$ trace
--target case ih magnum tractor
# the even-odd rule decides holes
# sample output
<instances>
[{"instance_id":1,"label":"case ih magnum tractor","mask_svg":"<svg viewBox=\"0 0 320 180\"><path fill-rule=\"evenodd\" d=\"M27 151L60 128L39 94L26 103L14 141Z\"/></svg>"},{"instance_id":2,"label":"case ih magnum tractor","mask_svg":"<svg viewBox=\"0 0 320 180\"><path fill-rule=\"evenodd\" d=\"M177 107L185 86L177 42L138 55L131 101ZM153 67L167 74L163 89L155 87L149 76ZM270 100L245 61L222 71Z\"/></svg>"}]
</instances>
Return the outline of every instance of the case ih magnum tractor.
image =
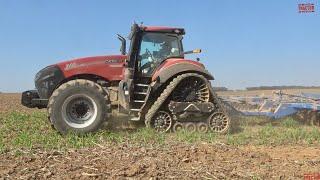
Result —
<instances>
[{"instance_id":1,"label":"case ih magnum tractor","mask_svg":"<svg viewBox=\"0 0 320 180\"><path fill-rule=\"evenodd\" d=\"M133 24L129 37L130 43L129 53L126 53L126 39L119 35L117 36L122 43L121 50L122 55L102 56L81 58L63 62L49 66L39 71L35 77L36 90L25 91L22 95L22 105L32 108L47 108L50 122L56 130L63 134L71 131L81 134L95 131L115 112L128 114L129 118L134 121L144 121L147 127L153 128L157 131L161 132L176 131L184 128L190 131L206 132L210 130L220 133L226 133L230 126L230 119L212 88L209 81L215 78L205 69L204 65L196 61L184 59L185 54L192 53L199 53L200 50L183 52L182 38L185 33L184 29L179 28L144 26Z\"/></svg>"}]
</instances>

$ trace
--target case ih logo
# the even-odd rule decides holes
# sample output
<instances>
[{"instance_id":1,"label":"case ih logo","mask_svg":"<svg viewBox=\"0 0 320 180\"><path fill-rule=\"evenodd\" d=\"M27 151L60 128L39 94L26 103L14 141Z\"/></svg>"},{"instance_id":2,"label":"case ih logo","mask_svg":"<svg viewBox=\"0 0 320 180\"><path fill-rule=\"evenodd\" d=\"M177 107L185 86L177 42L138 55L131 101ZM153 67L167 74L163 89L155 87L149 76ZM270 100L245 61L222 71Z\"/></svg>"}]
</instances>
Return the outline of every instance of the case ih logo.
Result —
<instances>
[{"instance_id":1,"label":"case ih logo","mask_svg":"<svg viewBox=\"0 0 320 180\"><path fill-rule=\"evenodd\" d=\"M308 13L315 12L315 7L313 3L308 3L304 4L298 4L298 7L299 13Z\"/></svg>"},{"instance_id":2,"label":"case ih logo","mask_svg":"<svg viewBox=\"0 0 320 180\"><path fill-rule=\"evenodd\" d=\"M320 178L320 173L306 173L308 174L304 174L304 180L319 180Z\"/></svg>"}]
</instances>

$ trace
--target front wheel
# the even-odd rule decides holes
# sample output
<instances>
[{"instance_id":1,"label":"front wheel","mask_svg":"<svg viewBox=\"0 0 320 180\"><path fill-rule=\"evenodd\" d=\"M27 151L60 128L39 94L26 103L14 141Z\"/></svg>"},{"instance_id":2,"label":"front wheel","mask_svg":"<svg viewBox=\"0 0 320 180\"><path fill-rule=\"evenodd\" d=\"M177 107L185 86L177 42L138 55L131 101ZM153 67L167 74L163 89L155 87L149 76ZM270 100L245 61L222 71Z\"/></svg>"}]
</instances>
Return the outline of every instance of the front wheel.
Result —
<instances>
[{"instance_id":1,"label":"front wheel","mask_svg":"<svg viewBox=\"0 0 320 180\"><path fill-rule=\"evenodd\" d=\"M93 132L99 129L102 123L106 120L108 108L107 103L106 94L103 90L101 86L91 81L79 79L80 80L72 80L62 85L54 91L52 95L49 100L48 108L49 118L51 122L54 126L61 134L65 134L71 131L78 134Z\"/></svg>"}]
</instances>

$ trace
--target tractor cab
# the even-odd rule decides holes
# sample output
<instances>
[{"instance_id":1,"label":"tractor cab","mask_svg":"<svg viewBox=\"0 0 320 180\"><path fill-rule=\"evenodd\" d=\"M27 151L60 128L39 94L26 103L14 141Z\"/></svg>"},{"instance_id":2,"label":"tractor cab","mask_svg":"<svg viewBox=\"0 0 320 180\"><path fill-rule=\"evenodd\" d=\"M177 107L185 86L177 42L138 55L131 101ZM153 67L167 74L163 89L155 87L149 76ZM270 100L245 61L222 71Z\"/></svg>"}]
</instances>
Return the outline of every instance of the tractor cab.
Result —
<instances>
[{"instance_id":1,"label":"tractor cab","mask_svg":"<svg viewBox=\"0 0 320 180\"><path fill-rule=\"evenodd\" d=\"M182 41L183 36L185 33L184 29L180 28L160 27L156 27L138 26L137 24L133 24L131 28L131 32L128 38L131 40L128 55L126 52L126 40L122 36L118 35L119 40L123 42L120 50L123 55L127 55L126 67L130 69L134 70L134 74L138 74L144 77L151 77L157 67L163 62L167 59L172 58L184 58L184 54L183 50Z\"/></svg>"},{"instance_id":2,"label":"tractor cab","mask_svg":"<svg viewBox=\"0 0 320 180\"><path fill-rule=\"evenodd\" d=\"M182 40L182 36L184 33L183 29L170 28L164 27L146 27L138 26L134 24L132 28L132 31L129 37L132 41L129 53L129 63L128 65L135 69L140 76L151 77L156 68L164 61L169 58L184 58L183 51Z\"/></svg>"},{"instance_id":3,"label":"tractor cab","mask_svg":"<svg viewBox=\"0 0 320 180\"><path fill-rule=\"evenodd\" d=\"M184 55L182 42L183 36L185 33L184 29L180 28L160 27L154 27L140 26L134 23L131 28L131 32L129 36L130 43L129 52L128 52L124 70L124 80L120 84L119 92L120 104L126 109L133 112L139 112L145 101L145 97L148 93L148 88L153 75L159 66L166 60L170 58L178 58L183 59ZM125 40L122 36L118 35L118 37L122 42L121 50L122 54L126 54L125 50L126 44Z\"/></svg>"}]
</instances>

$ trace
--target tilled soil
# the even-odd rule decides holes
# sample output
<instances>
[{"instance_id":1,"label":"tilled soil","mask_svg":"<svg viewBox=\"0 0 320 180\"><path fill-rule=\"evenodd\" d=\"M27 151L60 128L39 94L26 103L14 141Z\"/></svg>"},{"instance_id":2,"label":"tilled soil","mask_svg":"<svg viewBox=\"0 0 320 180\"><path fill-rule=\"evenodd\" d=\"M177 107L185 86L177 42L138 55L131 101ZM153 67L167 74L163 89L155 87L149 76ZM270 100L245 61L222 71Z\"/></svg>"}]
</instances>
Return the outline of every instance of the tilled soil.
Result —
<instances>
[{"instance_id":1,"label":"tilled soil","mask_svg":"<svg viewBox=\"0 0 320 180\"><path fill-rule=\"evenodd\" d=\"M299 146L274 146L270 147L264 146L243 145L239 147L216 143L216 144L199 143L195 144L182 143L178 143L168 138L162 146L158 144L145 146L134 143L98 144L94 147L90 148L76 149L69 149L65 151L50 151L41 149L23 150L13 150L0 154L0 179L42 179L46 178L57 179L96 179L117 178L124 179L128 178L143 179L157 178L164 179L252 179L256 178L269 179L302 179L306 173L320 173L320 152L319 148L305 145ZM30 110L20 106L20 94L0 94L0 112L5 112L15 110L29 112ZM34 108L32 111L38 111Z\"/></svg>"},{"instance_id":2,"label":"tilled soil","mask_svg":"<svg viewBox=\"0 0 320 180\"><path fill-rule=\"evenodd\" d=\"M21 105L21 94L19 93L1 93L0 96L0 113L3 112L15 111L26 112L26 113L30 112L39 111L39 109L35 108L30 109L30 108L25 107Z\"/></svg>"},{"instance_id":3,"label":"tilled soil","mask_svg":"<svg viewBox=\"0 0 320 180\"><path fill-rule=\"evenodd\" d=\"M171 178L178 179L182 178L187 179L250 179L258 177L264 179L296 179L303 178L304 174L312 172L319 172L320 166L319 149L312 147L245 147L238 148L221 144L175 144L174 143L161 147L146 147L135 145L122 144L115 145L99 146L95 148L76 150L71 149L66 152L62 152L54 151L48 152L37 150L32 154L29 153L18 156L14 156L10 152L0 155L0 177L5 178L36 179L50 178L55 179L82 179L95 178L99 179L112 178L154 178L167 179Z\"/></svg>"}]
</instances>

